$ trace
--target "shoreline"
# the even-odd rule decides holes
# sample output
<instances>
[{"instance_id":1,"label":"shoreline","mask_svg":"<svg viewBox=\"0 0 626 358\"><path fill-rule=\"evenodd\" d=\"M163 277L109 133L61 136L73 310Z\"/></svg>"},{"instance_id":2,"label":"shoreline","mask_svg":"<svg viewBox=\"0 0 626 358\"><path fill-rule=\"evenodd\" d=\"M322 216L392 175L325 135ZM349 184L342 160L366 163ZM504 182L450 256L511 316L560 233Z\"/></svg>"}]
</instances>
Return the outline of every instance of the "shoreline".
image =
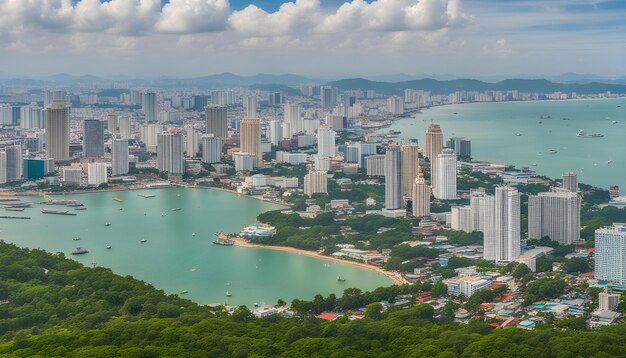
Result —
<instances>
[{"instance_id":1,"label":"shoreline","mask_svg":"<svg viewBox=\"0 0 626 358\"><path fill-rule=\"evenodd\" d=\"M284 246L276 246L256 244L239 237L232 238L235 247L249 248L266 249L291 253L306 256L320 260L324 260L347 265L376 272L387 277L396 285L410 284L410 282L403 278L400 273L385 270L376 266L370 265L363 263L346 260L330 256L326 256L314 251L305 250Z\"/></svg>"}]
</instances>

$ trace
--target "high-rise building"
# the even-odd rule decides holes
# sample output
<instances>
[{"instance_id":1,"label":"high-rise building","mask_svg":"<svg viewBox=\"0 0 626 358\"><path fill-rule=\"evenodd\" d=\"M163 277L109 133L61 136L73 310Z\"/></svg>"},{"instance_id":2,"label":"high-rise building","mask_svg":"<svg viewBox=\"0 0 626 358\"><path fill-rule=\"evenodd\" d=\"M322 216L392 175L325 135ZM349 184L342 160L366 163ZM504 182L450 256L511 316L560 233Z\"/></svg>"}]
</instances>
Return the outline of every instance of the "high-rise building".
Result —
<instances>
[{"instance_id":1,"label":"high-rise building","mask_svg":"<svg viewBox=\"0 0 626 358\"><path fill-rule=\"evenodd\" d=\"M431 123L428 127L426 131L426 136L424 152L424 156L428 158L432 164L440 153L442 152L443 146L443 134L440 125L435 123Z\"/></svg>"},{"instance_id":2,"label":"high-rise building","mask_svg":"<svg viewBox=\"0 0 626 358\"><path fill-rule=\"evenodd\" d=\"M131 139L131 121L130 117L127 116L123 116L118 118L118 130L120 138L125 139Z\"/></svg>"},{"instance_id":3,"label":"high-rise building","mask_svg":"<svg viewBox=\"0 0 626 358\"><path fill-rule=\"evenodd\" d=\"M183 138L181 134L175 133L168 133L164 132L157 135L157 167L159 171L166 172L170 175L175 175L175 176L184 174Z\"/></svg>"},{"instance_id":4,"label":"high-rise building","mask_svg":"<svg viewBox=\"0 0 626 358\"><path fill-rule=\"evenodd\" d=\"M82 181L82 169L79 167L63 167L61 170L61 181L63 182L74 183L78 185L81 185Z\"/></svg>"},{"instance_id":5,"label":"high-rise building","mask_svg":"<svg viewBox=\"0 0 626 358\"><path fill-rule=\"evenodd\" d=\"M385 176L385 155L370 155L366 157L366 174L369 176Z\"/></svg>"},{"instance_id":6,"label":"high-rise building","mask_svg":"<svg viewBox=\"0 0 626 358\"><path fill-rule=\"evenodd\" d=\"M4 184L7 183L7 159L6 152L4 151L0 151L0 184Z\"/></svg>"},{"instance_id":7,"label":"high-rise building","mask_svg":"<svg viewBox=\"0 0 626 358\"><path fill-rule=\"evenodd\" d=\"M465 232L469 233L473 231L473 227L471 207L469 206L456 206L451 208L451 229Z\"/></svg>"},{"instance_id":8,"label":"high-rise building","mask_svg":"<svg viewBox=\"0 0 626 358\"><path fill-rule=\"evenodd\" d=\"M158 135L163 131L163 126L159 124L150 124L141 126L141 131L140 135L141 141L146 145L146 151L151 152L156 152L157 148L157 139Z\"/></svg>"},{"instance_id":9,"label":"high-rise building","mask_svg":"<svg viewBox=\"0 0 626 358\"><path fill-rule=\"evenodd\" d=\"M185 153L187 157L194 158L199 151L200 145L200 138L201 134L195 131L193 127L189 126L186 130L185 141Z\"/></svg>"},{"instance_id":10,"label":"high-rise building","mask_svg":"<svg viewBox=\"0 0 626 358\"><path fill-rule=\"evenodd\" d=\"M404 114L405 108L404 98L397 96L393 96L388 98L387 105L388 112L393 115L400 115Z\"/></svg>"},{"instance_id":11,"label":"high-rise building","mask_svg":"<svg viewBox=\"0 0 626 358\"><path fill-rule=\"evenodd\" d=\"M485 221L486 213L488 202L487 195L484 189L474 189L470 191L470 207L472 218L472 231L478 231L484 233L486 230L485 225Z\"/></svg>"},{"instance_id":12,"label":"high-rise building","mask_svg":"<svg viewBox=\"0 0 626 358\"><path fill-rule=\"evenodd\" d=\"M221 138L215 137L211 135L205 135L201 137L202 157L202 162L207 163L218 163L221 161L222 153L222 142Z\"/></svg>"},{"instance_id":13,"label":"high-rise building","mask_svg":"<svg viewBox=\"0 0 626 358\"><path fill-rule=\"evenodd\" d=\"M44 110L45 142L46 155L49 157L54 158L56 162L70 160L69 150L70 136L69 109L65 101L54 100L49 107Z\"/></svg>"},{"instance_id":14,"label":"high-rise building","mask_svg":"<svg viewBox=\"0 0 626 358\"><path fill-rule=\"evenodd\" d=\"M396 146L389 146L385 154L385 209L390 210L395 210L403 208L402 191L402 162L400 149Z\"/></svg>"},{"instance_id":15,"label":"high-rise building","mask_svg":"<svg viewBox=\"0 0 626 358\"><path fill-rule=\"evenodd\" d=\"M299 133L303 131L303 121L301 117L301 109L300 105L292 103L286 103L284 106L284 130L283 132L284 138L291 138L295 134Z\"/></svg>"},{"instance_id":16,"label":"high-rise building","mask_svg":"<svg viewBox=\"0 0 626 358\"><path fill-rule=\"evenodd\" d=\"M435 198L443 200L453 200L457 198L456 190L457 190L457 165L456 154L451 149L447 149L437 156L434 168L434 172L432 172L433 193Z\"/></svg>"},{"instance_id":17,"label":"high-rise building","mask_svg":"<svg viewBox=\"0 0 626 358\"><path fill-rule=\"evenodd\" d=\"M484 235L484 259L499 262L507 262L514 261L520 254L521 250L520 227L520 196L516 188L508 187L497 187L495 191L495 195L487 200L487 205L485 222L486 228Z\"/></svg>"},{"instance_id":18,"label":"high-rise building","mask_svg":"<svg viewBox=\"0 0 626 358\"><path fill-rule=\"evenodd\" d=\"M197 111L202 111L207 105L208 101L208 97L205 95L194 95L193 98L193 102L194 104L193 109Z\"/></svg>"},{"instance_id":19,"label":"high-rise building","mask_svg":"<svg viewBox=\"0 0 626 358\"><path fill-rule=\"evenodd\" d=\"M578 181L577 176L575 173L571 172L564 172L562 176L562 188L569 191L573 192L577 192L578 190Z\"/></svg>"},{"instance_id":20,"label":"high-rise building","mask_svg":"<svg viewBox=\"0 0 626 358\"><path fill-rule=\"evenodd\" d=\"M23 178L27 180L36 180L42 178L46 174L54 171L54 160L51 158L24 158L23 161L22 171L23 173Z\"/></svg>"},{"instance_id":21,"label":"high-rise building","mask_svg":"<svg viewBox=\"0 0 626 358\"><path fill-rule=\"evenodd\" d=\"M252 171L256 163L256 156L245 152L237 152L233 154L233 157L236 171Z\"/></svg>"},{"instance_id":22,"label":"high-rise building","mask_svg":"<svg viewBox=\"0 0 626 358\"><path fill-rule=\"evenodd\" d=\"M401 145L402 169L402 194L408 197L411 197L414 184L415 180L418 176L419 172L419 149L418 145L413 143L405 144Z\"/></svg>"},{"instance_id":23,"label":"high-rise building","mask_svg":"<svg viewBox=\"0 0 626 358\"><path fill-rule=\"evenodd\" d=\"M338 93L338 89L336 87L322 86L320 89L321 102L321 106L325 108L335 107L337 104Z\"/></svg>"},{"instance_id":24,"label":"high-rise building","mask_svg":"<svg viewBox=\"0 0 626 358\"><path fill-rule=\"evenodd\" d=\"M336 147L335 140L336 132L327 126L325 125L319 128L317 134L318 155L322 156L331 157L336 156Z\"/></svg>"},{"instance_id":25,"label":"high-rise building","mask_svg":"<svg viewBox=\"0 0 626 358\"><path fill-rule=\"evenodd\" d=\"M110 133L114 133L113 134L118 132L118 119L117 115L113 114L107 114L107 129Z\"/></svg>"},{"instance_id":26,"label":"high-rise building","mask_svg":"<svg viewBox=\"0 0 626 358\"><path fill-rule=\"evenodd\" d=\"M314 166L316 171L323 171L327 172L331 170L330 162L330 158L326 156L315 155L314 160Z\"/></svg>"},{"instance_id":27,"label":"high-rise building","mask_svg":"<svg viewBox=\"0 0 626 358\"><path fill-rule=\"evenodd\" d=\"M243 109L244 107L244 117L247 118L257 118L257 106L258 108L257 100L257 96L253 94L248 95L244 96Z\"/></svg>"},{"instance_id":28,"label":"high-rise building","mask_svg":"<svg viewBox=\"0 0 626 358\"><path fill-rule=\"evenodd\" d=\"M412 190L412 208L413 216L418 217L430 216L430 207L431 189L424 179L419 177L414 180L414 186Z\"/></svg>"},{"instance_id":29,"label":"high-rise building","mask_svg":"<svg viewBox=\"0 0 626 358\"><path fill-rule=\"evenodd\" d=\"M281 121L279 120L271 120L269 123L269 131L268 129L270 143L275 146L279 146L280 142L283 138L283 125Z\"/></svg>"},{"instance_id":30,"label":"high-rise building","mask_svg":"<svg viewBox=\"0 0 626 358\"><path fill-rule=\"evenodd\" d=\"M98 186L103 183L107 183L107 163L95 162L97 163L88 163L88 184L91 185Z\"/></svg>"},{"instance_id":31,"label":"high-rise building","mask_svg":"<svg viewBox=\"0 0 626 358\"><path fill-rule=\"evenodd\" d=\"M205 108L206 118L206 134L212 134L216 137L223 139L228 137L228 118L227 120L228 111L226 107L214 106L209 106Z\"/></svg>"},{"instance_id":32,"label":"high-rise building","mask_svg":"<svg viewBox=\"0 0 626 358\"><path fill-rule=\"evenodd\" d=\"M104 122L99 120L91 119L87 120L84 120L83 143L83 155L86 157L94 157L96 158L104 156Z\"/></svg>"},{"instance_id":33,"label":"high-rise building","mask_svg":"<svg viewBox=\"0 0 626 358\"><path fill-rule=\"evenodd\" d=\"M620 294L611 293L605 292L600 292L598 298L598 311L616 311L619 305L621 296Z\"/></svg>"},{"instance_id":34,"label":"high-rise building","mask_svg":"<svg viewBox=\"0 0 626 358\"><path fill-rule=\"evenodd\" d=\"M451 137L447 143L447 147L453 149L459 159L471 159L471 141L461 137Z\"/></svg>"},{"instance_id":35,"label":"high-rise building","mask_svg":"<svg viewBox=\"0 0 626 358\"><path fill-rule=\"evenodd\" d=\"M240 141L241 151L255 156L257 161L256 164L257 167L261 167L263 163L262 156L261 145L260 119L256 118L245 118L241 124L241 130Z\"/></svg>"},{"instance_id":36,"label":"high-rise building","mask_svg":"<svg viewBox=\"0 0 626 358\"><path fill-rule=\"evenodd\" d=\"M128 174L129 170L129 148L127 139L113 139L112 142L112 175L115 176Z\"/></svg>"},{"instance_id":37,"label":"high-rise building","mask_svg":"<svg viewBox=\"0 0 626 358\"><path fill-rule=\"evenodd\" d=\"M531 239L540 239L545 236L564 245L569 245L580 238L580 218L581 200L577 193L564 189L554 191L541 193L529 196L528 201L528 237Z\"/></svg>"},{"instance_id":38,"label":"high-rise building","mask_svg":"<svg viewBox=\"0 0 626 358\"><path fill-rule=\"evenodd\" d=\"M606 281L623 285L626 284L626 224L620 223L616 223L612 225L614 226L601 228L595 231L595 279Z\"/></svg>"},{"instance_id":39,"label":"high-rise building","mask_svg":"<svg viewBox=\"0 0 626 358\"><path fill-rule=\"evenodd\" d=\"M269 104L272 106L279 106L283 104L283 96L282 92L271 92L269 96Z\"/></svg>"},{"instance_id":40,"label":"high-rise building","mask_svg":"<svg viewBox=\"0 0 626 358\"><path fill-rule=\"evenodd\" d=\"M310 197L314 194L319 193L327 194L327 187L328 175L326 171L312 171L304 176L304 194Z\"/></svg>"},{"instance_id":41,"label":"high-rise building","mask_svg":"<svg viewBox=\"0 0 626 358\"><path fill-rule=\"evenodd\" d=\"M145 117L145 122L148 123L157 122L157 96L155 92L150 91L143 93L142 100L142 109L144 113Z\"/></svg>"},{"instance_id":42,"label":"high-rise building","mask_svg":"<svg viewBox=\"0 0 626 358\"><path fill-rule=\"evenodd\" d=\"M327 115L325 119L325 124L329 126L332 130L338 131L342 130L348 127L347 117L346 116L336 115Z\"/></svg>"},{"instance_id":43,"label":"high-rise building","mask_svg":"<svg viewBox=\"0 0 626 358\"><path fill-rule=\"evenodd\" d=\"M23 163L22 156L22 149L20 145L11 145L5 147L6 159L6 180L9 182L21 179L22 177L22 167Z\"/></svg>"}]
</instances>

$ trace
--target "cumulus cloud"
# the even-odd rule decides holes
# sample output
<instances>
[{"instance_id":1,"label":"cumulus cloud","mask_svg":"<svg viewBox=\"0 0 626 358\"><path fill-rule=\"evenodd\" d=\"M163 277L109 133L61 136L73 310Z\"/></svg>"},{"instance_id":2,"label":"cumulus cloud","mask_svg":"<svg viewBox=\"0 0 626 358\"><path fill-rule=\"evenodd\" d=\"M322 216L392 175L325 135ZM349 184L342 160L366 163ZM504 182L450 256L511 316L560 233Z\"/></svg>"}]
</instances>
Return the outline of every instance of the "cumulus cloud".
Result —
<instances>
[{"instance_id":1,"label":"cumulus cloud","mask_svg":"<svg viewBox=\"0 0 626 358\"><path fill-rule=\"evenodd\" d=\"M463 24L469 17L460 10L459 0L380 0L369 3L363 0L354 0L341 5L335 13L327 16L317 28L322 32L334 32L350 30L391 31L410 31L433 30L459 26Z\"/></svg>"},{"instance_id":2,"label":"cumulus cloud","mask_svg":"<svg viewBox=\"0 0 626 358\"><path fill-rule=\"evenodd\" d=\"M233 12L229 18L229 23L235 31L246 36L258 37L263 36L284 36L296 33L306 32L312 28L321 15L319 0L298 0L282 4L276 12L269 13L260 8L255 5L250 5L240 11Z\"/></svg>"},{"instance_id":3,"label":"cumulus cloud","mask_svg":"<svg viewBox=\"0 0 626 358\"><path fill-rule=\"evenodd\" d=\"M179 33L192 33L211 32L224 30L227 25L227 19L230 12L229 4L228 0L170 0L170 2L163 7L161 17L156 25L157 30L164 32Z\"/></svg>"}]
</instances>

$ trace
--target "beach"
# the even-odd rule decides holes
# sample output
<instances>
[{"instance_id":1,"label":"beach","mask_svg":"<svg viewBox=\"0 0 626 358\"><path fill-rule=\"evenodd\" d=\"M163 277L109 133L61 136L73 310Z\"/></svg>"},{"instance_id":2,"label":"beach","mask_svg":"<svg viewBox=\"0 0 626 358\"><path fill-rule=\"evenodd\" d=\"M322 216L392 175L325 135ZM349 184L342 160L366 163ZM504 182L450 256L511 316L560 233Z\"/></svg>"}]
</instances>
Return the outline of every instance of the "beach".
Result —
<instances>
[{"instance_id":1,"label":"beach","mask_svg":"<svg viewBox=\"0 0 626 358\"><path fill-rule=\"evenodd\" d=\"M293 248L284 246L273 246L256 244L239 237L229 237L234 241L234 245L240 247L266 249L287 252L319 259L348 265L373 271L386 276L393 281L394 284L398 285L409 284L410 282L403 278L401 274L397 272L388 271L381 268L363 263L346 260L330 256L323 255L318 252Z\"/></svg>"}]
</instances>

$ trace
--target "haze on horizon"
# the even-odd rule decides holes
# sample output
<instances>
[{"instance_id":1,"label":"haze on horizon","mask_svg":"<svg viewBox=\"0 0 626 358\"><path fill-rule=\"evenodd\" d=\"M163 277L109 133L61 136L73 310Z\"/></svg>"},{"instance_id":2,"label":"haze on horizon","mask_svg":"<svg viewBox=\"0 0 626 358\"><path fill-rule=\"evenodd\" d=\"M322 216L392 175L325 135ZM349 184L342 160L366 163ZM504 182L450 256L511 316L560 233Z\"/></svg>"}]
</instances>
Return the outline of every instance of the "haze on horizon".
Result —
<instances>
[{"instance_id":1,"label":"haze on horizon","mask_svg":"<svg viewBox=\"0 0 626 358\"><path fill-rule=\"evenodd\" d=\"M75 74L190 77L223 72L232 72L246 75L258 73L293 73L312 76L380 75L398 73L472 74L476 76L507 74L559 74L567 72L591 73L608 77L623 77L626 70L626 0L380 0L374 1L298 0L294 2L222 0L0 0L0 74L45 75L63 72Z\"/></svg>"}]
</instances>

